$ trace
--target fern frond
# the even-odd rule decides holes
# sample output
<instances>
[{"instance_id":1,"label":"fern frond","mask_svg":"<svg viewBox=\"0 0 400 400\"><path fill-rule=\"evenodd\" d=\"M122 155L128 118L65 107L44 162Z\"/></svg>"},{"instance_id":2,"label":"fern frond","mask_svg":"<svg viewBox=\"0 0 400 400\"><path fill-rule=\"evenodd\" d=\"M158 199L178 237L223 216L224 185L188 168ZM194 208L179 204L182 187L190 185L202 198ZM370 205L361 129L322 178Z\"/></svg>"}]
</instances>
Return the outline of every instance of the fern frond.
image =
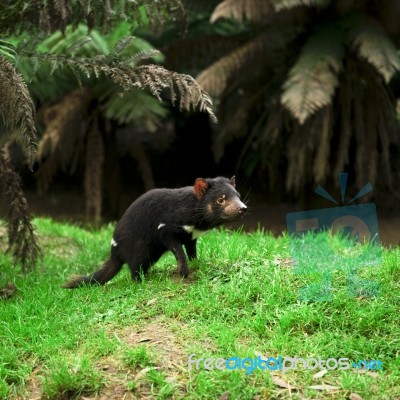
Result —
<instances>
[{"instance_id":1,"label":"fern frond","mask_svg":"<svg viewBox=\"0 0 400 400\"><path fill-rule=\"evenodd\" d=\"M290 9L296 7L303 6L307 6L323 8L327 7L331 2L331 0L272 0L272 4L273 6L276 11L280 11L284 9Z\"/></svg>"},{"instance_id":2,"label":"fern frond","mask_svg":"<svg viewBox=\"0 0 400 400\"><path fill-rule=\"evenodd\" d=\"M317 31L308 41L305 45L298 60L289 73L289 77L283 86L283 92L281 96L281 102L301 124L312 114L319 109L331 103L332 97L338 84L338 73L342 66L342 60L344 51L343 44L343 38L341 32L335 29L328 28L323 31Z\"/></svg>"},{"instance_id":3,"label":"fern frond","mask_svg":"<svg viewBox=\"0 0 400 400\"><path fill-rule=\"evenodd\" d=\"M140 9L144 7L146 14L146 18L148 19L150 28L157 31L161 29L166 22L170 21L175 23L180 27L181 32L185 32L187 27L187 16L185 8L180 0L174 0L152 1L151 0L145 1L142 0L142 4L140 8L137 4L135 10L140 11Z\"/></svg>"},{"instance_id":4,"label":"fern frond","mask_svg":"<svg viewBox=\"0 0 400 400\"><path fill-rule=\"evenodd\" d=\"M74 90L66 95L56 103L50 106L45 106L41 111L45 127L45 131L39 143L38 151L36 155L36 159L40 166L37 173L38 182L40 190L46 191L53 178L60 168L66 172L69 167L69 172L73 173L75 166L83 148L87 119L87 107L92 98L91 92L86 88Z\"/></svg>"},{"instance_id":5,"label":"fern frond","mask_svg":"<svg viewBox=\"0 0 400 400\"><path fill-rule=\"evenodd\" d=\"M7 41L3 40L0 39L0 56L2 56L6 58L7 59L15 60L15 58L17 55L17 54L15 50L15 46L11 43Z\"/></svg>"},{"instance_id":6,"label":"fern frond","mask_svg":"<svg viewBox=\"0 0 400 400\"><path fill-rule=\"evenodd\" d=\"M0 56L0 113L6 128L9 137L20 142L23 147L28 153L31 166L36 146L35 107L31 98L27 87L21 76L17 72L14 67L4 57Z\"/></svg>"},{"instance_id":7,"label":"fern frond","mask_svg":"<svg viewBox=\"0 0 400 400\"><path fill-rule=\"evenodd\" d=\"M74 139L68 140L79 133L75 133L78 129L83 111L87 106L91 99L91 92L87 89L76 89L63 97L55 104L44 106L40 111L45 126L45 130L40 140L36 157L38 162L54 153L57 148L63 149L64 156L60 160L61 162L69 160L74 149Z\"/></svg>"},{"instance_id":8,"label":"fern frond","mask_svg":"<svg viewBox=\"0 0 400 400\"><path fill-rule=\"evenodd\" d=\"M264 20L266 16L271 14L274 10L271 6L269 1L261 0L224 0L216 7L211 16L210 20L211 24L220 18L231 18L240 22L247 20L257 22Z\"/></svg>"},{"instance_id":9,"label":"fern frond","mask_svg":"<svg viewBox=\"0 0 400 400\"><path fill-rule=\"evenodd\" d=\"M126 93L121 94L117 87L108 82L97 85L93 88L94 93L98 92L98 98L102 103L102 107L107 118L116 120L121 124L129 124L141 119L147 125L154 127L159 126L162 119L166 116L168 111L156 98L145 92L135 88ZM109 88L105 88L105 84L108 84Z\"/></svg>"},{"instance_id":10,"label":"fern frond","mask_svg":"<svg viewBox=\"0 0 400 400\"><path fill-rule=\"evenodd\" d=\"M388 83L396 72L400 71L400 57L397 48L381 27L372 20L363 19L363 20L359 22L352 32L353 40L353 47L358 50L358 52L362 58L366 59L370 64L374 66L377 72L381 74L387 83Z\"/></svg>"},{"instance_id":11,"label":"fern frond","mask_svg":"<svg viewBox=\"0 0 400 400\"><path fill-rule=\"evenodd\" d=\"M229 53L245 43L249 40L249 35L246 31L245 33L234 34L225 36L215 34L196 37L189 37L167 45L160 49L165 57L165 64L166 68L176 71L184 71L187 73L196 74L209 66L222 56Z\"/></svg>"},{"instance_id":12,"label":"fern frond","mask_svg":"<svg viewBox=\"0 0 400 400\"><path fill-rule=\"evenodd\" d=\"M20 177L13 168L4 149L0 151L0 176L2 180L2 199L4 197L8 206L7 221L7 225L9 248L11 250L15 263L20 263L22 268L22 272L26 273L30 270L34 270L38 261L42 255L42 251L39 245L31 222L26 199L22 190Z\"/></svg>"},{"instance_id":13,"label":"fern frond","mask_svg":"<svg viewBox=\"0 0 400 400\"><path fill-rule=\"evenodd\" d=\"M158 29L168 22L173 21L180 25L183 30L186 25L186 13L181 0L168 0L158 1L150 0L132 1L110 0L33 0L15 5L10 1L0 1L0 24L2 32L6 34L17 34L25 30L35 30L51 33L59 30L64 31L68 25L76 26L80 23L84 23L91 29L97 27L106 30L124 20L128 20L137 26L144 25Z\"/></svg>"},{"instance_id":14,"label":"fern frond","mask_svg":"<svg viewBox=\"0 0 400 400\"><path fill-rule=\"evenodd\" d=\"M113 52L113 54L117 57L119 57L132 43L135 39L133 36L128 36L121 38L115 45Z\"/></svg>"},{"instance_id":15,"label":"fern frond","mask_svg":"<svg viewBox=\"0 0 400 400\"><path fill-rule=\"evenodd\" d=\"M110 48L107 42L104 38L98 31L94 30L89 31L87 25L81 24L75 27L69 26L66 28L64 33L59 32L55 32L47 38L38 43L38 48L42 53L61 54L71 54L88 57L92 56L96 56L100 54L106 54L110 53ZM23 54L26 52L23 45L17 49Z\"/></svg>"},{"instance_id":16,"label":"fern frond","mask_svg":"<svg viewBox=\"0 0 400 400\"><path fill-rule=\"evenodd\" d=\"M132 56L123 61L127 63L127 64L131 64L133 66L143 63L150 60L160 59L162 58L162 54L159 50L153 49L149 49L151 50L145 50L138 52Z\"/></svg>"},{"instance_id":17,"label":"fern frond","mask_svg":"<svg viewBox=\"0 0 400 400\"><path fill-rule=\"evenodd\" d=\"M196 79L205 90L212 95L218 96L224 91L233 75L243 68L244 65L249 65L263 48L264 43L267 39L266 35L260 35L254 39L236 49L236 50L221 58L198 75Z\"/></svg>"},{"instance_id":18,"label":"fern frond","mask_svg":"<svg viewBox=\"0 0 400 400\"><path fill-rule=\"evenodd\" d=\"M173 106L179 100L179 109L189 111L194 110L198 107L200 111L208 113L213 122L217 122L217 118L213 111L213 106L212 101L208 94L203 90L193 77L185 74L181 74L167 70L161 66L153 65L146 65L135 68L133 76L132 71L128 71L124 74L110 74L113 81L118 84L127 91L134 87L141 89L147 89L156 97L161 101L161 93L164 91L169 92L169 98ZM176 100L176 92L180 98Z\"/></svg>"}]
</instances>

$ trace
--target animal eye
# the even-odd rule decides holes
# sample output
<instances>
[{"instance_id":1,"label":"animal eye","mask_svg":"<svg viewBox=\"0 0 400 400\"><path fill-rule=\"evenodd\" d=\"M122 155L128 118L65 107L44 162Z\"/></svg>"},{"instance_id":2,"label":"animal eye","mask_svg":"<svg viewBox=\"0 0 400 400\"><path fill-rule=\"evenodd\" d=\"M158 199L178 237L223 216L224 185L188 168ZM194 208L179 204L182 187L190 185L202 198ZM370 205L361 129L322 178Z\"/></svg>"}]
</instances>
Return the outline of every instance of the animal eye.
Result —
<instances>
[{"instance_id":1,"label":"animal eye","mask_svg":"<svg viewBox=\"0 0 400 400\"><path fill-rule=\"evenodd\" d=\"M225 198L223 197L219 198L217 200L218 205L219 204L223 204L225 200Z\"/></svg>"}]
</instances>

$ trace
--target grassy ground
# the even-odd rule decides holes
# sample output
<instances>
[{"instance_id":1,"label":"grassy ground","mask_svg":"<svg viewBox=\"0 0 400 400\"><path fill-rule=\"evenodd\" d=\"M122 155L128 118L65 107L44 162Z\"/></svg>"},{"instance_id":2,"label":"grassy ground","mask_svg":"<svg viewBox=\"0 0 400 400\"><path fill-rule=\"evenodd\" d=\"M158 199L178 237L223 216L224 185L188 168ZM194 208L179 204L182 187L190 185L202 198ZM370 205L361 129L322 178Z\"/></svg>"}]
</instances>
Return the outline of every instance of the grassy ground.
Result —
<instances>
[{"instance_id":1,"label":"grassy ground","mask_svg":"<svg viewBox=\"0 0 400 400\"><path fill-rule=\"evenodd\" d=\"M198 248L199 259L191 263L191 274L188 280L181 280L175 271L176 265L173 255L164 255L143 283L131 283L126 268L107 286L67 290L59 288L69 274L93 272L108 255L113 226L95 232L38 218L34 223L46 252L42 269L26 277L15 275L9 255L0 254L0 287L11 281L18 287L16 293L8 300L0 300L0 398L11 399L132 399L165 399L174 398L197 399L360 399L396 399L400 390L399 260L400 248L384 249L381 266L368 268L360 272L361 278L379 282L380 295L371 298L361 291L352 298L348 296L345 270L332 271L333 288L328 301L299 301L299 290L308 282L309 276L296 274L290 259L288 237L276 239L263 232L248 234L225 231L213 231L199 239ZM200 363L188 367L188 358L192 354L192 358L216 358L299 357L307 359L349 358L350 362L378 359L383 363L383 371L352 369L304 370L301 363L294 369L284 372L258 369L249 374L250 359L240 369L208 370Z\"/></svg>"}]
</instances>

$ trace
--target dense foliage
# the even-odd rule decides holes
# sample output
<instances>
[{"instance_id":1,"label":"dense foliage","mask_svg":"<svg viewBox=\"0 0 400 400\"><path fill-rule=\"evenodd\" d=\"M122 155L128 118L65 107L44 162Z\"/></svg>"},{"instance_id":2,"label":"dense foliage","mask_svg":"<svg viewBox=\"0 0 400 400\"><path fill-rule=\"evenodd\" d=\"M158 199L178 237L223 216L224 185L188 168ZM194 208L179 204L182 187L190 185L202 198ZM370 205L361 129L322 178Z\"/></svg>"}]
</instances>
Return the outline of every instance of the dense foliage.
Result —
<instances>
[{"instance_id":1,"label":"dense foliage","mask_svg":"<svg viewBox=\"0 0 400 400\"><path fill-rule=\"evenodd\" d=\"M399 126L396 116L397 99L399 95L394 86L400 70L400 30L398 22L400 15L400 3L391 1L291 0L224 0L215 2L205 2L204 15L215 27L214 32L199 30L188 38L179 40L167 47L167 62L177 68L181 64L203 66L196 78L205 90L212 95L218 106L218 116L221 123L214 131L214 151L216 159L224 159L225 151L232 142L241 142L238 165L245 168L249 175L259 173L259 181L269 181L270 189L278 190L282 183L287 183L283 189L297 192L308 183L322 183L335 181L338 172L354 169L357 187L361 187L367 180L375 184L379 171L384 171L379 180L388 188L394 188L393 179L398 179L388 153L398 146ZM221 21L235 21L236 30L222 32L217 28Z\"/></svg>"},{"instance_id":2,"label":"dense foliage","mask_svg":"<svg viewBox=\"0 0 400 400\"><path fill-rule=\"evenodd\" d=\"M0 146L6 150L1 153L0 175L3 181L3 190L13 190L6 199L21 198L22 192L17 180L11 188L5 184L12 164L7 163L7 147L10 140L17 139L28 154L30 167L36 161L43 164L39 174L43 186L48 185L59 168L74 170L80 158L85 160L86 217L97 224L101 216L102 167L104 159L104 134L99 127L103 124L105 118L113 118L119 121L130 121L138 117L146 117L148 123L154 123L166 112L146 95L138 91L145 90L160 102L169 102L183 110L199 109L208 113L215 120L211 100L191 76L167 70L157 63L157 52L148 45L135 41L131 35L136 27L159 28L167 21L176 23L184 31L186 16L180 0L131 2L111 0L106 1L76 0L38 0L26 3L22 1L5 1L0 4L0 113L3 126L0 132ZM27 208L17 208L16 201L9 201L8 222L16 227L8 231L16 234L9 237L11 247L21 249L31 245L31 251L14 250L17 259L25 265L35 265L38 247L32 235L28 238L16 232L31 232ZM36 110L29 89L34 96L38 106L50 101L56 102L42 109L45 130L40 140L38 155L34 155L38 139L35 118ZM124 107L119 95L129 92L131 108ZM94 82L101 76L103 87ZM121 21L128 21L128 26L121 26Z\"/></svg>"}]
</instances>

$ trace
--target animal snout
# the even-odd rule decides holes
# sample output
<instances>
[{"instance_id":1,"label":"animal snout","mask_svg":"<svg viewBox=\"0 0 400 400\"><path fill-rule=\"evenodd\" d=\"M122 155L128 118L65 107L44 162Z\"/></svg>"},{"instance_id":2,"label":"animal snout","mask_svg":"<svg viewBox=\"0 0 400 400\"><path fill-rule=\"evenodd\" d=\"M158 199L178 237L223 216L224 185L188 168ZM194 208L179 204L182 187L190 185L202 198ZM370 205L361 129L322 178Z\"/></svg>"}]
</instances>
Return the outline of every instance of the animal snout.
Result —
<instances>
[{"instance_id":1,"label":"animal snout","mask_svg":"<svg viewBox=\"0 0 400 400\"><path fill-rule=\"evenodd\" d=\"M247 210L247 206L239 200L235 200L230 203L224 210L224 215L228 218L233 220L238 218L244 214Z\"/></svg>"},{"instance_id":2,"label":"animal snout","mask_svg":"<svg viewBox=\"0 0 400 400\"><path fill-rule=\"evenodd\" d=\"M247 210L247 206L242 203L241 202L238 206L238 209L237 209L240 214L242 214L246 212Z\"/></svg>"}]
</instances>

